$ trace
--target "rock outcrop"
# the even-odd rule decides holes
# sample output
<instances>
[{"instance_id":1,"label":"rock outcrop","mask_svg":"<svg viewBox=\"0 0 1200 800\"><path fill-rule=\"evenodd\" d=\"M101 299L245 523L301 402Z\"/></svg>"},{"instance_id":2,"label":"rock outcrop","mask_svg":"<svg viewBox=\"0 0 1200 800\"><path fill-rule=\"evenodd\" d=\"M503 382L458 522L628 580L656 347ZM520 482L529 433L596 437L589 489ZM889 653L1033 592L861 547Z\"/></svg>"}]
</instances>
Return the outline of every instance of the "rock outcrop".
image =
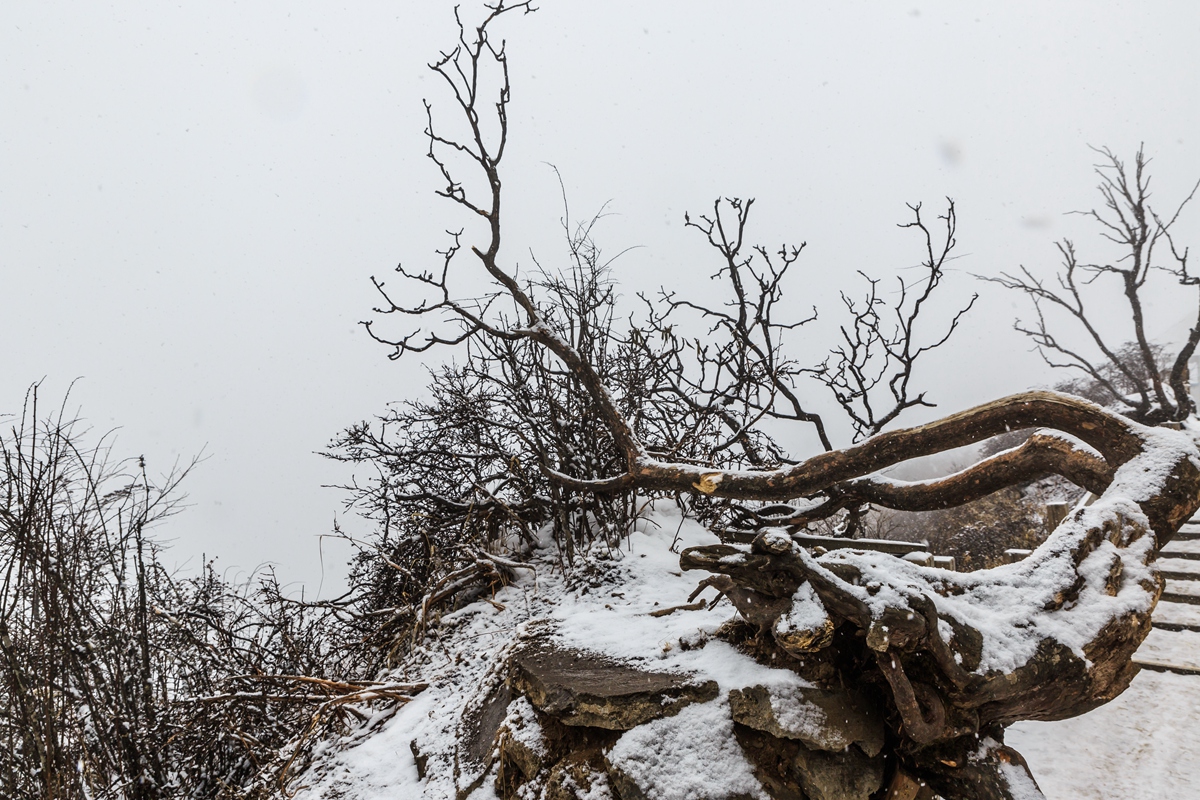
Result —
<instances>
[{"instance_id":1,"label":"rock outcrop","mask_svg":"<svg viewBox=\"0 0 1200 800\"><path fill-rule=\"evenodd\" d=\"M764 790L780 800L866 800L883 787L885 726L874 705L859 692L808 685L791 670L779 669L780 680L771 685L753 684L723 692L715 681L618 662L607 657L555 644L551 633L543 631L510 651L503 675L464 713L460 760L474 760L459 786L461 799L477 789L484 775L494 775L496 792L506 800L568 800L607 797L617 800L654 800L662 796L659 785L693 781L696 800L762 800Z\"/></svg>"},{"instance_id":2,"label":"rock outcrop","mask_svg":"<svg viewBox=\"0 0 1200 800\"><path fill-rule=\"evenodd\" d=\"M518 650L511 658L510 686L528 699L539 710L568 726L581 726L624 731L658 718L673 715L689 703L710 701L717 696L718 688L714 681L697 682L685 675L640 670L590 653L555 647L547 641L538 639Z\"/></svg>"}]
</instances>

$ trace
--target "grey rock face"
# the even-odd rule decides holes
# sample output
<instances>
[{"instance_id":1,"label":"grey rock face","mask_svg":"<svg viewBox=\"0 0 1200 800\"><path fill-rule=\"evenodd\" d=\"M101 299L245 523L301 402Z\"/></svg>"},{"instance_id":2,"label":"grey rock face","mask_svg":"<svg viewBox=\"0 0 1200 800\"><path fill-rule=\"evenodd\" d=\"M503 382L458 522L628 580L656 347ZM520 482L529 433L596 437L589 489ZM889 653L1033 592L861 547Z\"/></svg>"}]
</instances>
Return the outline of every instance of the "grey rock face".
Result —
<instances>
[{"instance_id":1,"label":"grey rock face","mask_svg":"<svg viewBox=\"0 0 1200 800\"><path fill-rule=\"evenodd\" d=\"M825 690L813 687L792 687L785 689L769 689L760 685L730 692L730 705L735 722L776 737L799 740L812 749L835 752L844 751L850 744L856 744L869 756L876 756L884 745L884 723L872 706L850 692Z\"/></svg>"},{"instance_id":2,"label":"grey rock face","mask_svg":"<svg viewBox=\"0 0 1200 800\"><path fill-rule=\"evenodd\" d=\"M576 800L581 797L610 796L615 800L651 800L661 791L653 785L657 773L624 769L628 764L614 756L629 731L656 720L669 727L683 708L693 706L680 721L718 698L716 681L701 681L689 675L649 671L591 653L557 646L546 636L537 636L520 645L509 656L505 689L495 689L478 707L478 734L465 743L476 759L488 748L486 731L495 731L496 793L510 800L534 796L549 800ZM776 800L866 800L882 790L884 774L884 723L872 706L855 693L802 686L755 685L730 692L728 706L718 700L724 726L732 725L730 739L746 758L762 791ZM743 781L705 783L707 800L750 800ZM642 743L651 748L667 746L656 735ZM505 715L497 726L498 706L506 700ZM697 757L681 745L680 758Z\"/></svg>"},{"instance_id":3,"label":"grey rock face","mask_svg":"<svg viewBox=\"0 0 1200 800\"><path fill-rule=\"evenodd\" d=\"M673 715L690 703L710 701L717 696L718 687L715 681L698 682L686 675L645 671L581 651L557 648L543 640L534 640L512 656L510 682L514 691L524 694L535 707L569 726L584 726L623 731L657 718Z\"/></svg>"},{"instance_id":4,"label":"grey rock face","mask_svg":"<svg viewBox=\"0 0 1200 800\"><path fill-rule=\"evenodd\" d=\"M866 800L883 785L884 765L882 758L870 758L854 745L839 753L816 751L801 746L797 751L794 774L811 800Z\"/></svg>"},{"instance_id":5,"label":"grey rock face","mask_svg":"<svg viewBox=\"0 0 1200 800\"><path fill-rule=\"evenodd\" d=\"M492 689L478 707L467 710L460 726L459 758L460 764L470 763L484 769L490 765L495 737L507 713L508 706L512 699L511 693L506 685L500 684Z\"/></svg>"}]
</instances>

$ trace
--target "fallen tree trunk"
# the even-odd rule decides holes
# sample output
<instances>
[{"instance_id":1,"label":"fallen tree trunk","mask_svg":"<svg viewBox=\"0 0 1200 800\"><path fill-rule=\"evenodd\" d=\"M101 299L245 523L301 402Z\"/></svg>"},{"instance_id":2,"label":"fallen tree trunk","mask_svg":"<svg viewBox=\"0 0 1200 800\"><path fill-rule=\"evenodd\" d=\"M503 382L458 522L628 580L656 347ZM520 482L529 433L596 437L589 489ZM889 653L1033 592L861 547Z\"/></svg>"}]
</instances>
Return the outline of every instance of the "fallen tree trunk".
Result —
<instances>
[{"instance_id":1,"label":"fallen tree trunk","mask_svg":"<svg viewBox=\"0 0 1200 800\"><path fill-rule=\"evenodd\" d=\"M782 529L765 529L750 546L718 545L684 550L680 565L728 576L708 583L723 591L774 647L796 659L823 659L837 665L839 681L848 686L874 685L885 700L894 738L889 744L903 768L947 797L1020 797L1015 775L1028 773L1023 761L1001 745L1004 727L1020 719L1055 720L1082 714L1120 695L1138 671L1130 659L1151 628L1150 616L1164 584L1154 565L1156 554L1200 505L1200 453L1188 433L1141 426L1070 397L1040 392L1010 397L920 428L890 433L769 476L706 474L713 493L777 497L796 488L822 498L789 521L811 520L862 499L901 509L937 508L968 501L985 492L1048 472L1069 476L1102 494L1094 503L1071 513L1030 557L1018 563L965 575L923 567L883 553L839 549L817 557L799 545ZM975 441L1004 428L1046 423L1085 442L1086 448L1044 431L1018 450L1002 453L948 478L909 485L859 473L910 457Z\"/></svg>"}]
</instances>

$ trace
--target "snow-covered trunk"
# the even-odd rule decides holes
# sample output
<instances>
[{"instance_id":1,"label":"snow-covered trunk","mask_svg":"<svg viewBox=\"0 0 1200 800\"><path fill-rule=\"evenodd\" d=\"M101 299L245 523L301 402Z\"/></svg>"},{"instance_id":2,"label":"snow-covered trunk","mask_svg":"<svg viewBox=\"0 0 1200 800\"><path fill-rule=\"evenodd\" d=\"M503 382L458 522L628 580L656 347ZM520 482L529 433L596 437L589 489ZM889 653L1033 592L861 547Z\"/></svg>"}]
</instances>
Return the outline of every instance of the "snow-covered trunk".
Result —
<instances>
[{"instance_id":1,"label":"snow-covered trunk","mask_svg":"<svg viewBox=\"0 0 1200 800\"><path fill-rule=\"evenodd\" d=\"M691 548L681 553L681 566L727 575L725 590L747 621L758 628L758 646L774 663L790 662L803 674L815 664L833 665L824 682L864 688L881 703L890 728L887 746L904 772L949 797L1024 798L1036 787L1019 755L1002 745L1004 727L1018 720L1057 720L1082 714L1120 695L1139 671L1130 659L1150 630L1150 616L1164 584L1153 562L1159 551L1200 505L1200 454L1188 433L1126 425L1123 440L1112 445L1131 454L1116 467L1109 488L1092 504L1075 509L1030 557L1015 564L964 574L920 566L886 554L849 549L814 556L779 529L765 530L748 547L724 544Z\"/></svg>"}]
</instances>

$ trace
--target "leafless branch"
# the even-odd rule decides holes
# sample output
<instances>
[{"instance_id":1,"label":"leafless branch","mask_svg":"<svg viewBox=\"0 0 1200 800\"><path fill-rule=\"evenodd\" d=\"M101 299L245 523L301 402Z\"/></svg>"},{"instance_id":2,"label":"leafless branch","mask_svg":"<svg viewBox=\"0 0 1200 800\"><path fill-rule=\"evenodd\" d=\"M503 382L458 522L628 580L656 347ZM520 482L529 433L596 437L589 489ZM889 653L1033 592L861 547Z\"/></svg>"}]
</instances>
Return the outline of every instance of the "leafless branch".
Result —
<instances>
[{"instance_id":1,"label":"leafless branch","mask_svg":"<svg viewBox=\"0 0 1200 800\"><path fill-rule=\"evenodd\" d=\"M1200 283L1187 272L1187 249L1178 249L1171 230L1200 186L1195 186L1168 218L1158 215L1150 204L1150 178L1146 171L1149 161L1140 147L1130 167L1107 148L1092 148L1104 159L1096 167L1103 207L1078 213L1097 223L1102 238L1117 246L1119 255L1111 262L1081 262L1070 239L1056 244L1063 261L1053 288L1022 266L1018 274L1005 273L987 280L1028 295L1034 306L1038 322L1030 326L1017 320L1016 329L1032 339L1047 365L1076 370L1101 391L1098 399L1114 402L1133 418L1148 423L1182 420L1195 409L1187 384L1187 365L1200 339L1200 288L1192 290L1197 292L1197 321L1169 366L1160 362L1161 349L1147 338L1142 294L1155 271L1173 275L1182 287L1199 287ZM1084 290L1098 284L1101 278L1118 285L1123 295L1132 336L1124 346L1114 343L1111 331L1085 303ZM1075 329L1082 329L1085 344L1097 357L1053 334L1045 311L1051 309L1067 318ZM1165 242L1174 264L1160 264L1157 252Z\"/></svg>"}]
</instances>

